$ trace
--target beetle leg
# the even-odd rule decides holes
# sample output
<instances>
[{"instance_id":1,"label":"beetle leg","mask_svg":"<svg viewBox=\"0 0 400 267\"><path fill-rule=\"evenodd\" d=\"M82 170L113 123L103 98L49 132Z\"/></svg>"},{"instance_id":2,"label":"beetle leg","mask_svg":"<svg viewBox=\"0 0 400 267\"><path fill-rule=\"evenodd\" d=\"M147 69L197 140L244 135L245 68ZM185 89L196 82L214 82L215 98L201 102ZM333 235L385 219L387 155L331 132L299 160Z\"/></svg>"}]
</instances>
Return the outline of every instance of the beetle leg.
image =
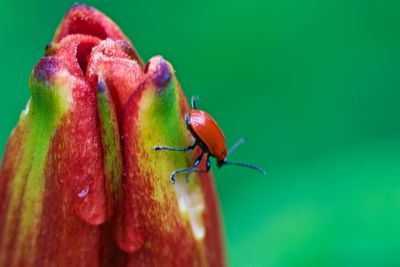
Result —
<instances>
[{"instance_id":1,"label":"beetle leg","mask_svg":"<svg viewBox=\"0 0 400 267\"><path fill-rule=\"evenodd\" d=\"M188 172L185 176L186 180L187 183L189 180L189 178L190 174L195 172L200 173L206 173L210 171L211 165L209 157L211 156L208 156L207 159L206 164L206 168L205 170L197 169L193 169L189 171Z\"/></svg>"},{"instance_id":2,"label":"beetle leg","mask_svg":"<svg viewBox=\"0 0 400 267\"><path fill-rule=\"evenodd\" d=\"M184 152L191 151L195 148L196 144L194 144L192 145L187 147L179 148L170 147L164 146L155 146L151 148L155 151L163 150L174 151L182 151Z\"/></svg>"},{"instance_id":3,"label":"beetle leg","mask_svg":"<svg viewBox=\"0 0 400 267\"><path fill-rule=\"evenodd\" d=\"M201 153L200 155L195 161L191 167L185 168L180 169L176 170L171 174L170 179L173 184L175 183L175 177L178 173L190 171L197 167L200 163L204 154L205 153Z\"/></svg>"}]
</instances>

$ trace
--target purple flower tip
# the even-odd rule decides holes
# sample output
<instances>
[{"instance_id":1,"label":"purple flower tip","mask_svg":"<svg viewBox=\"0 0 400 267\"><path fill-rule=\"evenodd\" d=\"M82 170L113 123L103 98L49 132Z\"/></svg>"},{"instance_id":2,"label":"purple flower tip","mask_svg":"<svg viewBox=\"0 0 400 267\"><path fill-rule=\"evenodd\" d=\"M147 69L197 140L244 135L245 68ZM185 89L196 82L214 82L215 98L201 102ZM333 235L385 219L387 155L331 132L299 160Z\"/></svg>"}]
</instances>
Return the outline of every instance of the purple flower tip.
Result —
<instances>
[{"instance_id":1,"label":"purple flower tip","mask_svg":"<svg viewBox=\"0 0 400 267\"><path fill-rule=\"evenodd\" d=\"M155 84L159 87L165 87L169 82L171 78L171 68L167 61L164 60L162 56L157 56L150 59L150 60L147 64L144 71L151 77Z\"/></svg>"},{"instance_id":2,"label":"purple flower tip","mask_svg":"<svg viewBox=\"0 0 400 267\"><path fill-rule=\"evenodd\" d=\"M60 64L58 60L54 57L50 56L49 57L45 57L40 60L35 67L33 72L32 74L32 78L40 82L46 83L47 84L51 82L53 77L60 68Z\"/></svg>"}]
</instances>

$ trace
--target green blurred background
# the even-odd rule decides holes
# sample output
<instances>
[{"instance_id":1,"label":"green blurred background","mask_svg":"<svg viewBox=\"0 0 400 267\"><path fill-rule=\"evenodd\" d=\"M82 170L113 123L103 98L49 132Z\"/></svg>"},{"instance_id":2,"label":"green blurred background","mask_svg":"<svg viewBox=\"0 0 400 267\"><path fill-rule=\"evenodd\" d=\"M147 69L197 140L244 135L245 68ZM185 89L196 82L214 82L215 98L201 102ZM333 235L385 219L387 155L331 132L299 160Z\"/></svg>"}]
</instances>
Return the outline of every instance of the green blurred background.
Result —
<instances>
[{"instance_id":1,"label":"green blurred background","mask_svg":"<svg viewBox=\"0 0 400 267\"><path fill-rule=\"evenodd\" d=\"M196 93L201 96L200 106L214 115L224 130L230 144L241 136L246 136L249 141L232 155L231 160L250 162L264 167L269 175L263 176L250 170L233 167L215 171L226 229L227 249L231 266L400 266L400 1L294 0L268 1L255 0L151 1L140 0L104 1L87 1L113 18L134 43L145 61L155 54L161 54L173 63L185 92L189 96ZM44 47L51 38L58 23L73 1L54 1L0 0L0 7L0 77L1 85L0 110L0 150L4 150L6 140L29 96L27 82L31 69L43 53Z\"/></svg>"}]
</instances>

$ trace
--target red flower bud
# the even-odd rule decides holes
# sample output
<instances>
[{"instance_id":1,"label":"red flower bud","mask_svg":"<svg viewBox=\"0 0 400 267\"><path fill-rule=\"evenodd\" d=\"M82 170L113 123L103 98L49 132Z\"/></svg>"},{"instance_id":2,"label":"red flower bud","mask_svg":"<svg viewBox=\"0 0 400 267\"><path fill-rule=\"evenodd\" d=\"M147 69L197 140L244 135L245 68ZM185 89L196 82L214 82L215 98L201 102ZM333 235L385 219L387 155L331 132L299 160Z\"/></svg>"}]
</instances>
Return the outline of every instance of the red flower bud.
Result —
<instances>
[{"instance_id":1,"label":"red flower bud","mask_svg":"<svg viewBox=\"0 0 400 267\"><path fill-rule=\"evenodd\" d=\"M97 10L84 5L75 5L66 15L57 30L52 43L46 49L46 55L37 64L32 73L30 81L31 98L8 142L0 172L0 266L179 266L225 266L218 202L211 173L193 175L188 184L181 176L173 186L168 178L172 171L190 164L198 153L152 152L152 146L162 144L184 147L193 142L184 120L188 105L171 65L160 56L152 58L145 66L128 39L111 20Z\"/></svg>"}]
</instances>

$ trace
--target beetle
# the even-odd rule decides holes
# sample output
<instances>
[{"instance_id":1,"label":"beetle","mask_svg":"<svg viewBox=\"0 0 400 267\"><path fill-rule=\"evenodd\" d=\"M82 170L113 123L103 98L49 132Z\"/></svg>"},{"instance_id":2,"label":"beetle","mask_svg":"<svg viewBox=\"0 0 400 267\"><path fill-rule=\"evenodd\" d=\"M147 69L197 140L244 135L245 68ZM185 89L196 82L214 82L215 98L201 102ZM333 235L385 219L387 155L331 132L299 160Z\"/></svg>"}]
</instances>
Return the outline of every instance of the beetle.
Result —
<instances>
[{"instance_id":1,"label":"beetle","mask_svg":"<svg viewBox=\"0 0 400 267\"><path fill-rule=\"evenodd\" d=\"M178 173L182 173L186 172L186 180L188 180L189 175L194 172L203 173L209 172L211 166L210 161L210 157L216 158L218 168L219 168L225 165L234 165L253 169L265 175L265 171L259 167L244 163L231 162L227 160L228 155L232 153L237 147L245 142L244 138L240 138L231 148L227 149L225 140L225 136L221 129L211 115L204 111L197 108L196 103L199 98L196 96L192 96L191 101L191 105L192 109L186 114L185 119L187 127L195 139L195 144L181 148L177 148L165 146L155 146L151 149L155 151L165 150L172 151L180 151L185 152L194 150L196 146L201 147L201 153L196 159L191 167L184 168L176 170L171 174L170 179L173 184L175 183L175 177ZM207 155L206 166L205 170L195 168L200 164L202 159L205 154Z\"/></svg>"}]
</instances>

